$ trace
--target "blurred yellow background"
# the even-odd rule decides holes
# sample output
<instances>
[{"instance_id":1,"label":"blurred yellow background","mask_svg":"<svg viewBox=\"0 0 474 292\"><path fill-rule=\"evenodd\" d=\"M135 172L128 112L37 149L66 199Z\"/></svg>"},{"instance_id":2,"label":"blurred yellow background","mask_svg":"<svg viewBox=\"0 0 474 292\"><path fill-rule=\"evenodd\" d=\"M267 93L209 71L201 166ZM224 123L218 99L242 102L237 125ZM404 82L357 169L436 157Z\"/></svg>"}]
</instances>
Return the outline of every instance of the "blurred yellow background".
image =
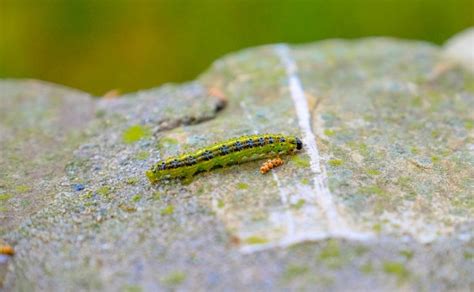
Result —
<instances>
[{"instance_id":1,"label":"blurred yellow background","mask_svg":"<svg viewBox=\"0 0 474 292\"><path fill-rule=\"evenodd\" d=\"M156 86L166 82L179 82L193 79L216 59L225 54L242 48L275 42L303 43L329 38L354 38L378 35L424 40L440 44L457 32L474 25L474 0L400 0L396 1L380 0L318 0L310 1L288 0L203 0L199 1L183 0L152 1L94 0L64 0L60 1L32 0L0 0L0 77L31 78L46 80L67 85L100 95L112 89L118 89L125 92Z\"/></svg>"}]
</instances>

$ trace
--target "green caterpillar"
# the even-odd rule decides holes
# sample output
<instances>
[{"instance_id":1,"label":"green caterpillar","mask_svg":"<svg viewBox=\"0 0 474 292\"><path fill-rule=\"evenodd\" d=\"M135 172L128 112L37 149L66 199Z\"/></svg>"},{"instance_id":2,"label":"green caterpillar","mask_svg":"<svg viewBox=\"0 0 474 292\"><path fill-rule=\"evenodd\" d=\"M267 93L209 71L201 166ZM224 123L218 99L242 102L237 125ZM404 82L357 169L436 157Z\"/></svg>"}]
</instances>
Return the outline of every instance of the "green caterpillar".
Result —
<instances>
[{"instance_id":1,"label":"green caterpillar","mask_svg":"<svg viewBox=\"0 0 474 292\"><path fill-rule=\"evenodd\" d=\"M198 172L207 171L216 167L223 167L229 165L241 163L253 160L285 154L289 154L302 149L303 145L302 141L298 137L279 134L263 134L238 137L207 147L202 148L190 153L175 156L159 162L154 165L146 174L150 181L154 183L167 178L189 178Z\"/></svg>"}]
</instances>

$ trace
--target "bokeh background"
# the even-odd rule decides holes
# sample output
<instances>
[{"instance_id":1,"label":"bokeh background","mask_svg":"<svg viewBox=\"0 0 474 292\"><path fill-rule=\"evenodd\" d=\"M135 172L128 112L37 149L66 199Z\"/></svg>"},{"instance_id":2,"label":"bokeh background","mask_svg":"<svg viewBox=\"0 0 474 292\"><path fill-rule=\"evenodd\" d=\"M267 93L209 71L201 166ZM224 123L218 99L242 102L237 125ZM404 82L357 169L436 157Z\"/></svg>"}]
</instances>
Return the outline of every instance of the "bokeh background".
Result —
<instances>
[{"instance_id":1,"label":"bokeh background","mask_svg":"<svg viewBox=\"0 0 474 292\"><path fill-rule=\"evenodd\" d=\"M380 35L423 40L441 44L454 34L474 24L474 0L316 0L310 1L288 0L163 0L159 1L131 0L66 0L58 1L36 0L0 0L0 78L35 78L63 84L99 95L114 89L127 92L159 85L168 82L180 82L193 79L220 56L247 47L276 42L302 43L331 38L355 38Z\"/></svg>"}]
</instances>

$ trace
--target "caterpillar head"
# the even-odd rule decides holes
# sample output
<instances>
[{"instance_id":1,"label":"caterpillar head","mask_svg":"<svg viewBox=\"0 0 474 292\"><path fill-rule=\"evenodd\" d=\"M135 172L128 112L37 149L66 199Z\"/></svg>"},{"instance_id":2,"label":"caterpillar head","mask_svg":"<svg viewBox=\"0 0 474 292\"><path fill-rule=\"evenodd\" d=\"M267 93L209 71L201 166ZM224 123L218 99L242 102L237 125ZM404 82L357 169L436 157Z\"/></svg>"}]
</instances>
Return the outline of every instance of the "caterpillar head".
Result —
<instances>
[{"instance_id":1,"label":"caterpillar head","mask_svg":"<svg viewBox=\"0 0 474 292\"><path fill-rule=\"evenodd\" d=\"M297 150L301 150L303 148L303 144L301 140L301 139L297 138L299 137L294 136L293 137L289 137L288 140L291 144L293 144L296 149Z\"/></svg>"},{"instance_id":2,"label":"caterpillar head","mask_svg":"<svg viewBox=\"0 0 474 292\"><path fill-rule=\"evenodd\" d=\"M301 140L297 137L295 137L296 143L296 148L297 150L301 150L303 148L303 144Z\"/></svg>"}]
</instances>

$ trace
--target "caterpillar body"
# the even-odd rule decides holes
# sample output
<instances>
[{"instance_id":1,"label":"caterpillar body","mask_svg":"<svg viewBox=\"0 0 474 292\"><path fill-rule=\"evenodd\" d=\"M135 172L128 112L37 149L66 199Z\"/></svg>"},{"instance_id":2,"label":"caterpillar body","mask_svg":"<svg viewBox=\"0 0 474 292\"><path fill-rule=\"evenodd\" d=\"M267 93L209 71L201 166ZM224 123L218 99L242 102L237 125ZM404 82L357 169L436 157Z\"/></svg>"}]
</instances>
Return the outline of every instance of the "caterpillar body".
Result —
<instances>
[{"instance_id":1,"label":"caterpillar body","mask_svg":"<svg viewBox=\"0 0 474 292\"><path fill-rule=\"evenodd\" d=\"M190 178L196 173L209 170L218 167L223 167L229 165L286 154L290 154L302 149L303 145L302 141L298 137L279 134L264 134L262 135L252 135L235 138L207 147L202 148L190 153L174 156L162 161L157 162L151 169L146 172L148 179L153 183L169 178Z\"/></svg>"}]
</instances>

